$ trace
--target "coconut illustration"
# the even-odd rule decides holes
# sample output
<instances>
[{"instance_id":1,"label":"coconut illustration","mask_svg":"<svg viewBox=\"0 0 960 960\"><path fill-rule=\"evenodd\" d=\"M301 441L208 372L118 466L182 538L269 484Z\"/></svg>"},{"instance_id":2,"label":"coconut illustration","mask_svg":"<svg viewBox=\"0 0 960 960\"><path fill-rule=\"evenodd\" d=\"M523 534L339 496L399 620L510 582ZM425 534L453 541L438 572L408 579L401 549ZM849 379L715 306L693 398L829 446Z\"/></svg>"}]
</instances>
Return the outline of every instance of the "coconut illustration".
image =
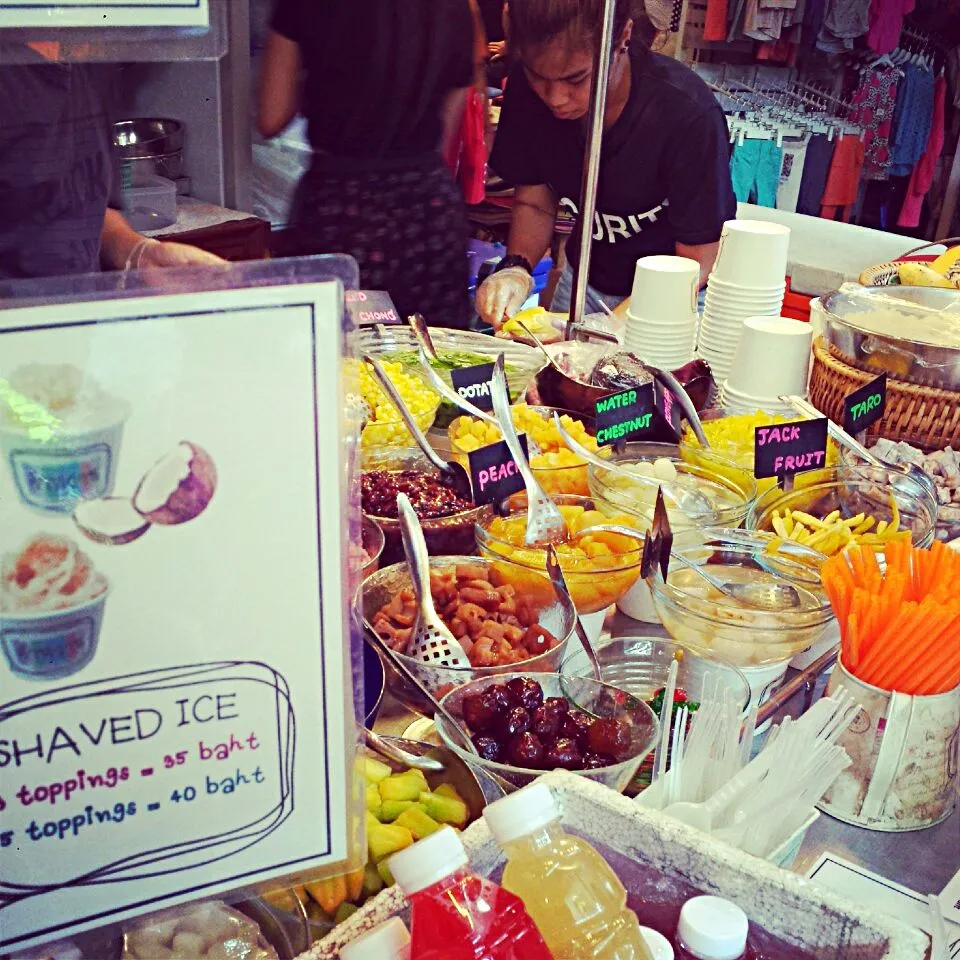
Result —
<instances>
[{"instance_id":1,"label":"coconut illustration","mask_svg":"<svg viewBox=\"0 0 960 960\"><path fill-rule=\"evenodd\" d=\"M139 539L154 525L173 526L195 519L207 508L216 490L217 476L215 464L206 450L191 441L181 441L173 450L155 463L142 478L131 498L111 497L83 501L74 509L73 518L79 530L92 541L109 545L124 545Z\"/></svg>"}]
</instances>

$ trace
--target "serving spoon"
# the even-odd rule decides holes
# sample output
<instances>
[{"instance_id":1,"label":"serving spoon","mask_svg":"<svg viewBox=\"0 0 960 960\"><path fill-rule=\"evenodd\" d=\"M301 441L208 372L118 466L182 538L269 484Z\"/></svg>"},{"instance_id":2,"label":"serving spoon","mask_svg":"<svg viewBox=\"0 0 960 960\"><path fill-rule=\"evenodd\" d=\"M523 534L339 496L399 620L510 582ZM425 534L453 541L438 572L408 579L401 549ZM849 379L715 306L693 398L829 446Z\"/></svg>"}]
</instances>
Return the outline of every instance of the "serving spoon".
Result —
<instances>
[{"instance_id":1,"label":"serving spoon","mask_svg":"<svg viewBox=\"0 0 960 960\"><path fill-rule=\"evenodd\" d=\"M546 555L546 566L552 585L558 597L567 602L575 609L571 594L559 561L554 544L550 544L547 548ZM575 618L575 629L589 661L596 681L602 682L602 671L596 651L578 614Z\"/></svg>"},{"instance_id":2,"label":"serving spoon","mask_svg":"<svg viewBox=\"0 0 960 960\"><path fill-rule=\"evenodd\" d=\"M473 501L473 494L471 481L464 467L456 461L446 461L436 453L392 382L377 359L370 355L365 355L364 360L369 364L381 386L400 416L417 445L430 462L453 489L465 499Z\"/></svg>"}]
</instances>

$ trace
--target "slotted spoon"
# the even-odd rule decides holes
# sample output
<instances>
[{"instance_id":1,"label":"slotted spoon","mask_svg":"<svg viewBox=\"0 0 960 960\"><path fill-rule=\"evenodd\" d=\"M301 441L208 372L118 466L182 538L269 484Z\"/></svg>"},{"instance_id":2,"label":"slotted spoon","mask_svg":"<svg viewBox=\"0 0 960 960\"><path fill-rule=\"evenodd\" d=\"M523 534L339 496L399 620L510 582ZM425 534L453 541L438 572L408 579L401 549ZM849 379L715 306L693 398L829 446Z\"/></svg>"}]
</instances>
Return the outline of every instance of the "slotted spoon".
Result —
<instances>
[{"instance_id":1,"label":"slotted spoon","mask_svg":"<svg viewBox=\"0 0 960 960\"><path fill-rule=\"evenodd\" d=\"M524 545L532 547L568 539L569 532L562 514L555 503L543 490L524 455L512 418L504 366L504 355L500 352L495 362L492 383L492 395L494 412L504 439L524 482L527 496L527 520Z\"/></svg>"},{"instance_id":2,"label":"slotted spoon","mask_svg":"<svg viewBox=\"0 0 960 960\"><path fill-rule=\"evenodd\" d=\"M463 647L439 616L434 606L430 582L428 551L418 519L406 494L400 493L397 497L397 502L402 538L418 608L417 620L407 653L412 657L434 666L467 668L471 666Z\"/></svg>"}]
</instances>

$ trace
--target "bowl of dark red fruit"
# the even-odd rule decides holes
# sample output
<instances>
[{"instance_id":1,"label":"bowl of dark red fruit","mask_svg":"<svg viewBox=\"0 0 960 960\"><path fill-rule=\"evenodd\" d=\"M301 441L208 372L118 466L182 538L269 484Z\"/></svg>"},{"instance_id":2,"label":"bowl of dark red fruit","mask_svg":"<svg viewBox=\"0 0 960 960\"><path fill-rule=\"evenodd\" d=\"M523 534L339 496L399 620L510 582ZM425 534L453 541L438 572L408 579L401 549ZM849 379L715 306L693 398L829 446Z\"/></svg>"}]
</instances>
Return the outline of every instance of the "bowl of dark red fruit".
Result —
<instances>
[{"instance_id":1,"label":"bowl of dark red fruit","mask_svg":"<svg viewBox=\"0 0 960 960\"><path fill-rule=\"evenodd\" d=\"M587 777L622 793L655 743L659 728L657 718L649 705L608 684L588 678L549 674L516 673L474 680L448 693L441 702L470 734L477 751L475 755L464 750L442 714L435 717L437 729L446 746L466 762L479 767L520 788L548 770L562 768Z\"/></svg>"},{"instance_id":2,"label":"bowl of dark red fruit","mask_svg":"<svg viewBox=\"0 0 960 960\"><path fill-rule=\"evenodd\" d=\"M375 634L401 658L405 665L436 698L474 679L513 673L521 668L530 674L556 674L565 658L568 641L575 629L577 615L572 603L555 595L549 600L521 592L505 579L495 564L481 557L441 556L429 558L431 593L437 613L463 647L470 667L450 667L408 656L417 617L417 606L407 563L398 563L378 570L364 581L359 598L359 610L366 630ZM433 715L433 706L386 661L387 687L403 704L425 715Z\"/></svg>"}]
</instances>

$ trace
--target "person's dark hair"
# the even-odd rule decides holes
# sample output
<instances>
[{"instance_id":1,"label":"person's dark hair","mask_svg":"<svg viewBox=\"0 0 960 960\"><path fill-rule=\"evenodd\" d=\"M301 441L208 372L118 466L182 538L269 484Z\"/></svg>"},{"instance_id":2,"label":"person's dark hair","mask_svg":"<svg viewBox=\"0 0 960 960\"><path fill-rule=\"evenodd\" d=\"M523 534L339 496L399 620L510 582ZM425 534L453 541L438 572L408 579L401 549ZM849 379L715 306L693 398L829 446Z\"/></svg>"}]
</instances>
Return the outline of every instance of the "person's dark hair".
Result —
<instances>
[{"instance_id":1,"label":"person's dark hair","mask_svg":"<svg viewBox=\"0 0 960 960\"><path fill-rule=\"evenodd\" d=\"M594 50L599 40L604 8L604 0L508 0L509 42L512 48L519 51L536 49L557 39L563 39L572 49ZM619 0L615 16L614 39L618 38L630 17L631 4L626 0Z\"/></svg>"}]
</instances>

